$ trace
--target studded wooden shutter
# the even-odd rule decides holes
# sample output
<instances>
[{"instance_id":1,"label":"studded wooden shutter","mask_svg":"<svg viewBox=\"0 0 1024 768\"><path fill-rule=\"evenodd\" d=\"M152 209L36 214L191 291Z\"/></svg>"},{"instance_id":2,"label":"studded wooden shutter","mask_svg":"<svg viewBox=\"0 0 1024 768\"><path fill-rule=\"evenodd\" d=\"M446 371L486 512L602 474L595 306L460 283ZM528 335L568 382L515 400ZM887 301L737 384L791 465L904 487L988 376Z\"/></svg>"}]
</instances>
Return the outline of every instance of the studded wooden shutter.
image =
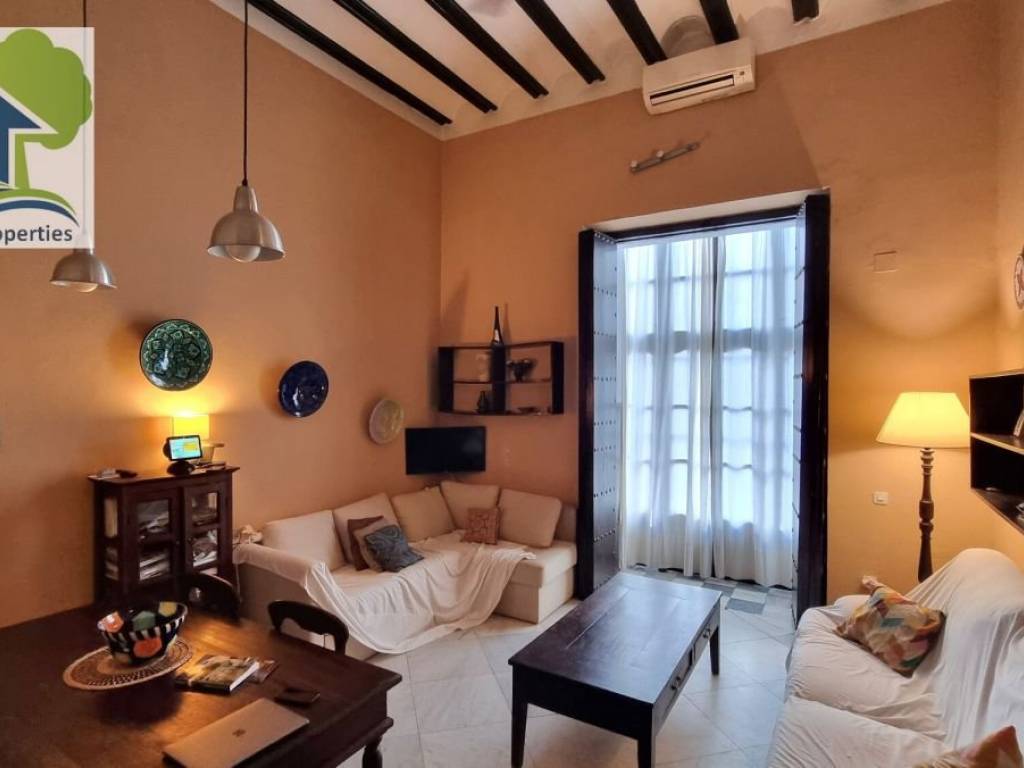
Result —
<instances>
[{"instance_id":1,"label":"studded wooden shutter","mask_svg":"<svg viewBox=\"0 0 1024 768\"><path fill-rule=\"evenodd\" d=\"M588 230L581 233L579 240L579 419L579 490L577 592L583 598L610 579L619 569L618 545L619 493L621 457L621 410L618 398L617 328L618 320L618 260L616 242L603 234Z\"/></svg>"}]
</instances>

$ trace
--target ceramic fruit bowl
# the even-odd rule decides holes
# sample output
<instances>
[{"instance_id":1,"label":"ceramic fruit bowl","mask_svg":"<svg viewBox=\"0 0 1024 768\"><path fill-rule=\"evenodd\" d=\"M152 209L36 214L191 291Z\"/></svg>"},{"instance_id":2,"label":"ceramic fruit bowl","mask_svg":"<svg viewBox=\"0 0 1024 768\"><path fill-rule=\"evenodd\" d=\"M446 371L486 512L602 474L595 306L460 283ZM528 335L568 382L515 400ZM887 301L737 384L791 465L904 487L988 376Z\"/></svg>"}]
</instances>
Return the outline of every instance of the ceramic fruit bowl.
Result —
<instances>
[{"instance_id":1,"label":"ceramic fruit bowl","mask_svg":"<svg viewBox=\"0 0 1024 768\"><path fill-rule=\"evenodd\" d=\"M135 665L148 664L164 655L174 640L187 614L187 606L174 602L163 601L136 608L112 612L98 622L97 627L107 641L113 658L120 663Z\"/></svg>"}]
</instances>

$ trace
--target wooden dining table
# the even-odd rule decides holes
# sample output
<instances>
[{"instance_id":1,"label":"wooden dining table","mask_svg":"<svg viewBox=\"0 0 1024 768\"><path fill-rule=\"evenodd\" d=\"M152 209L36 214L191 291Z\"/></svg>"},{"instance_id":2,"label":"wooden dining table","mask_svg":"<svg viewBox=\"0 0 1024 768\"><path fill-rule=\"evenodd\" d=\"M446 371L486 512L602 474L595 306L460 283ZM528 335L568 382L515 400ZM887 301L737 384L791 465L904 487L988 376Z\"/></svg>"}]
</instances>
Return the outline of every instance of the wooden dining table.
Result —
<instances>
[{"instance_id":1,"label":"wooden dining table","mask_svg":"<svg viewBox=\"0 0 1024 768\"><path fill-rule=\"evenodd\" d=\"M164 747L260 698L273 698L286 687L318 691L321 697L309 707L294 707L310 724L247 761L246 766L289 766L300 767L335 766L363 749L363 768L381 768L380 740L392 723L387 714L387 691L401 681L401 675L284 635L247 619L228 619L191 609L179 635L192 647L194 661L209 653L277 660L278 666L263 683L245 682L229 695L177 688L170 673L129 687L99 692L73 689L63 683L62 672L72 661L105 644L95 625L103 610L87 606L0 629L0 766L72 768L83 766L114 766L125 768L164 765Z\"/></svg>"}]
</instances>

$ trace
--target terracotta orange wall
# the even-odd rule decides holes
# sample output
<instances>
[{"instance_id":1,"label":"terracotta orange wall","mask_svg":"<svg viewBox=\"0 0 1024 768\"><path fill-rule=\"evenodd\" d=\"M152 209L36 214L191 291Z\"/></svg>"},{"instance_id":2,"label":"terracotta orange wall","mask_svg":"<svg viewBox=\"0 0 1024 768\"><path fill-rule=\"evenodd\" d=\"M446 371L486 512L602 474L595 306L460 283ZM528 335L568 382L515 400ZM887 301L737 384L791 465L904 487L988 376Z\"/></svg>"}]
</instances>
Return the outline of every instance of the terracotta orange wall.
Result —
<instances>
[{"instance_id":1,"label":"terracotta orange wall","mask_svg":"<svg viewBox=\"0 0 1024 768\"><path fill-rule=\"evenodd\" d=\"M368 408L382 395L402 401L411 424L431 420L430 371L438 326L440 144L257 33L251 39L251 177L263 209L282 231L289 256L282 262L246 266L217 260L204 253L212 225L227 210L240 175L241 61L239 21L204 0L95 0L88 5L97 40L97 240L99 252L117 273L118 291L79 296L47 285L57 251L0 251L0 327L5 328L0 383L0 626L91 600L91 495L85 474L101 466L156 467L165 463L159 449L169 429L168 414L185 409L210 411L214 436L228 443L222 455L243 468L236 476L236 523L253 523L337 505L381 489L407 488L401 443L378 448L364 435ZM155 321L186 317L206 328L214 345L214 366L205 382L186 393L163 393L146 382L138 368L138 342ZM305 358L321 361L332 377L326 407L308 420L286 417L275 403L278 378L286 366ZM79 24L80 4L63 0L5 0L0 6L0 26L59 26Z\"/></svg>"},{"instance_id":2,"label":"terracotta orange wall","mask_svg":"<svg viewBox=\"0 0 1024 768\"><path fill-rule=\"evenodd\" d=\"M1024 246L1024 117L1024 49L1020 46L1024 35L1024 4L1016 0L999 0L1000 52L998 174L998 218L996 252L997 270L995 288L998 297L999 315L998 339L999 347L999 369L1024 369L1024 312L1017 308L1012 288L1013 264ZM1015 556L1018 562L1024 563L1024 539L1019 530L999 518L995 535L999 548Z\"/></svg>"},{"instance_id":3,"label":"terracotta orange wall","mask_svg":"<svg viewBox=\"0 0 1024 768\"><path fill-rule=\"evenodd\" d=\"M575 360L577 319L576 233L593 222L809 188L831 187L833 203L829 584L832 596L856 589L861 573L874 573L903 588L914 582L918 540L916 503L921 488L917 451L877 446L873 438L897 393L908 388L956 390L966 402L967 375L992 368L996 358L992 293L996 189L996 5L984 0L958 0L935 8L760 57L756 93L654 118L646 114L636 91L449 142L443 148L441 338L445 343L487 338L492 304L507 306L512 339L564 338L569 360ZM569 366L567 414L539 421L490 418L490 480L574 499L577 491L575 366ZM942 451L937 459L935 560L940 563L965 546L993 544L993 515L969 494L966 451ZM628 173L628 161L693 138L705 141L699 152L637 176ZM897 249L898 272L874 274L873 253ZM872 506L872 490L889 490L891 506Z\"/></svg>"}]
</instances>

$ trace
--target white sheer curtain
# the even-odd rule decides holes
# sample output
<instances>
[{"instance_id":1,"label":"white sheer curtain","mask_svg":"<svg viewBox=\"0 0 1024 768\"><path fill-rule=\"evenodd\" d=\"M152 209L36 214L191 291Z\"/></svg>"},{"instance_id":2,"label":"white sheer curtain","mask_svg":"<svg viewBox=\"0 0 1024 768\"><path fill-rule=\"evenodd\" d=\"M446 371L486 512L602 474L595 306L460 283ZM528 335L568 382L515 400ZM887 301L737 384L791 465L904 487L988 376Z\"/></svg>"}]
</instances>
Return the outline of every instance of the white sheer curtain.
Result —
<instances>
[{"instance_id":1,"label":"white sheer curtain","mask_svg":"<svg viewBox=\"0 0 1024 768\"><path fill-rule=\"evenodd\" d=\"M641 562L650 566L681 568L686 574L751 579L766 585L791 585L794 446L793 393L796 314L796 233L792 220L716 232L671 236L624 244L620 249L622 283L619 342L624 420L623 509L623 566Z\"/></svg>"}]
</instances>

